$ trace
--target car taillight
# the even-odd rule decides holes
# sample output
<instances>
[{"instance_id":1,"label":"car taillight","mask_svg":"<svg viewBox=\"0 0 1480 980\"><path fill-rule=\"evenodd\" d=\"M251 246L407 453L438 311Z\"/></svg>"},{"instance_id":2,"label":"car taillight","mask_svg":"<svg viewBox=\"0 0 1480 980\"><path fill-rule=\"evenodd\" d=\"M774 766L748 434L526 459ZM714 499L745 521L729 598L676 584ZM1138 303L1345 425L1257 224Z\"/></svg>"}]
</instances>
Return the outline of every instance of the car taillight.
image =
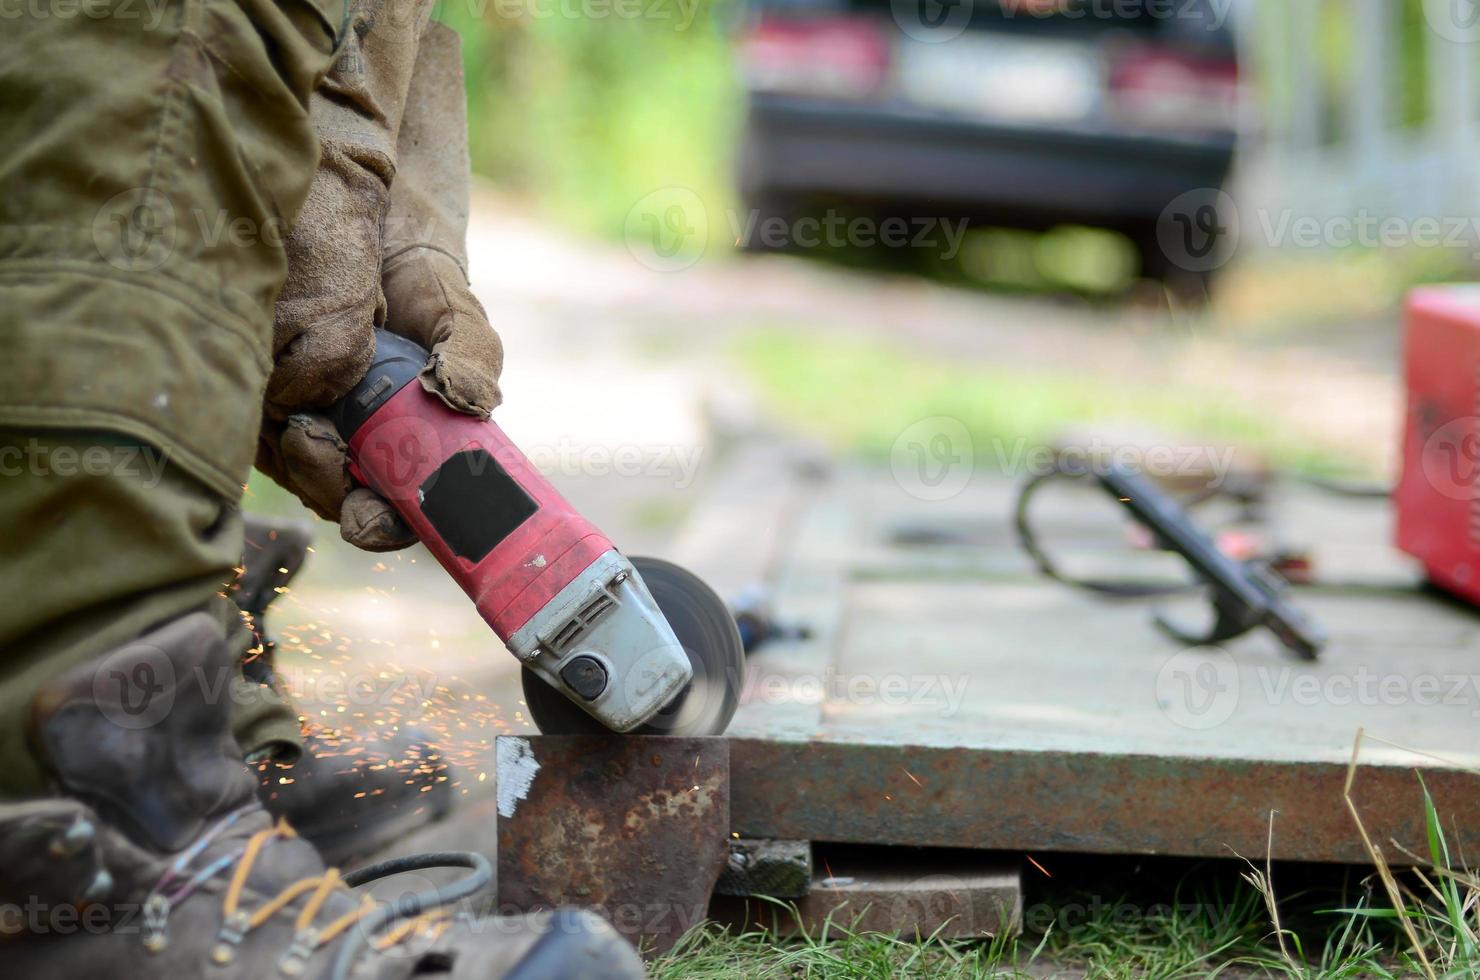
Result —
<instances>
[{"instance_id":1,"label":"car taillight","mask_svg":"<svg viewBox=\"0 0 1480 980\"><path fill-rule=\"evenodd\" d=\"M1149 127L1207 130L1229 130L1237 127L1240 90L1237 63L1228 58L1204 57L1138 46L1122 53L1111 61L1108 108L1112 115L1123 122Z\"/></svg>"},{"instance_id":2,"label":"car taillight","mask_svg":"<svg viewBox=\"0 0 1480 980\"><path fill-rule=\"evenodd\" d=\"M740 45L741 70L748 85L755 90L845 98L865 98L878 92L887 77L890 53L888 35L876 21L864 18L821 17L805 19L761 19L743 38Z\"/></svg>"}]
</instances>

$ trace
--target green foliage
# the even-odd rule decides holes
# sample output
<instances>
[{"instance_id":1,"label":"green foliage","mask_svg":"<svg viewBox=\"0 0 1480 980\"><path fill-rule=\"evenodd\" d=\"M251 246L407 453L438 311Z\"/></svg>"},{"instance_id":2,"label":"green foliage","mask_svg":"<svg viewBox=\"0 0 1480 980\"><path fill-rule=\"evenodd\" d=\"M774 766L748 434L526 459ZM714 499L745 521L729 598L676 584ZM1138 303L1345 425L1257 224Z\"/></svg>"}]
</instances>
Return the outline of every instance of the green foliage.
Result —
<instances>
[{"instance_id":1,"label":"green foliage","mask_svg":"<svg viewBox=\"0 0 1480 980\"><path fill-rule=\"evenodd\" d=\"M1427 98L1426 74L1428 69L1427 42L1433 35L1426 26L1423 8L1424 0L1400 0L1402 7L1398 38L1398 58L1400 69L1398 84L1397 110L1399 122L1406 127L1417 127L1427 120L1429 109Z\"/></svg>"},{"instance_id":2,"label":"green foliage","mask_svg":"<svg viewBox=\"0 0 1480 980\"><path fill-rule=\"evenodd\" d=\"M654 190L677 185L695 191L716 215L730 205L729 160L742 97L733 75L726 27L737 0L461 0L440 9L441 19L462 33L469 94L471 146L475 171L533 199L538 206L575 229L607 237L619 237L632 206Z\"/></svg>"}]
</instances>

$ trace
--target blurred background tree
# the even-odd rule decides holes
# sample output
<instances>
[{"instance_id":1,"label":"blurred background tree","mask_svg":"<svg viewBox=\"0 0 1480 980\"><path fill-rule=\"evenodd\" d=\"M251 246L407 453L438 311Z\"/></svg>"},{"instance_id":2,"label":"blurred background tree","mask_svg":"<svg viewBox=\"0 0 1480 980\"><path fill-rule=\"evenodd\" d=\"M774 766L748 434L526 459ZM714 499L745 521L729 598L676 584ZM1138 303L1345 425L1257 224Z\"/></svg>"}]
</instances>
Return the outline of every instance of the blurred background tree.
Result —
<instances>
[{"instance_id":1,"label":"blurred background tree","mask_svg":"<svg viewBox=\"0 0 1480 980\"><path fill-rule=\"evenodd\" d=\"M572 229L605 237L619 237L632 204L657 188L686 186L721 211L731 198L729 160L742 107L742 92L732 72L727 26L739 12L736 0L616 0L639 5L645 16L572 16L558 0L459 0L441 5L439 18L462 33L468 87L473 170Z\"/></svg>"}]
</instances>

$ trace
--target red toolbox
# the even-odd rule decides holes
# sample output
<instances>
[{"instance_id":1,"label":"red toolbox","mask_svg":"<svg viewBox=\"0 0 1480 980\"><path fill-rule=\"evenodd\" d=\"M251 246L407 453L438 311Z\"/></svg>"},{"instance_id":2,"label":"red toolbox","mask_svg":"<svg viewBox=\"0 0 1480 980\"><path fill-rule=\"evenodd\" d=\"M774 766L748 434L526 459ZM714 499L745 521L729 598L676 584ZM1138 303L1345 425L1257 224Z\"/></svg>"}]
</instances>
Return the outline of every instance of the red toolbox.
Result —
<instances>
[{"instance_id":1,"label":"red toolbox","mask_svg":"<svg viewBox=\"0 0 1480 980\"><path fill-rule=\"evenodd\" d=\"M1418 288L1409 295L1405 318L1404 355L1407 404L1404 426L1401 478L1394 494L1397 547L1421 560L1434 583L1472 602L1480 603L1480 286L1455 285Z\"/></svg>"}]
</instances>

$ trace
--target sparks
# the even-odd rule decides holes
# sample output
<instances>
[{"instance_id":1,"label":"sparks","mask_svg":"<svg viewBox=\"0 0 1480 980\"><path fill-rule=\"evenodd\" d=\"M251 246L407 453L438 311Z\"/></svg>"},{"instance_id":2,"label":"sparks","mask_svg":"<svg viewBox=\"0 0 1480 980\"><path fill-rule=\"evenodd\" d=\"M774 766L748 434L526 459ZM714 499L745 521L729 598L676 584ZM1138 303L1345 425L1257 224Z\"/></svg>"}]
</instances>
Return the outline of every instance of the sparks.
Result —
<instances>
[{"instance_id":1,"label":"sparks","mask_svg":"<svg viewBox=\"0 0 1480 980\"><path fill-rule=\"evenodd\" d=\"M1025 855L1026 859L1038 870L1047 877L1052 878L1052 875L1038 862L1030 855Z\"/></svg>"}]
</instances>

